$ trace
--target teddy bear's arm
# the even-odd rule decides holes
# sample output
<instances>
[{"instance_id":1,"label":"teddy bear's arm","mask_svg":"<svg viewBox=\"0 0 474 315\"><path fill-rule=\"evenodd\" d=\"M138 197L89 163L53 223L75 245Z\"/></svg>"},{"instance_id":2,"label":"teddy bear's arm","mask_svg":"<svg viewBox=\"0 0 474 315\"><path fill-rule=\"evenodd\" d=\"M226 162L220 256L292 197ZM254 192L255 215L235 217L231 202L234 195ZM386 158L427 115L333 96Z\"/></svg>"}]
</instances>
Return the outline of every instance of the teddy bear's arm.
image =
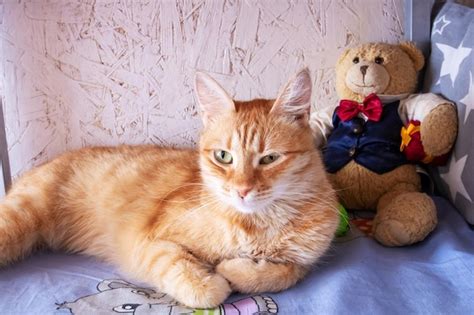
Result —
<instances>
[{"instance_id":1,"label":"teddy bear's arm","mask_svg":"<svg viewBox=\"0 0 474 315\"><path fill-rule=\"evenodd\" d=\"M426 153L432 156L440 156L450 151L455 141L457 134L457 115L456 108L450 103L444 103L433 109L425 118L421 126L420 133L423 146Z\"/></svg>"},{"instance_id":2,"label":"teddy bear's arm","mask_svg":"<svg viewBox=\"0 0 474 315\"><path fill-rule=\"evenodd\" d=\"M412 120L416 120L420 121L421 125L420 135L424 150L428 155L435 156L439 156L449 152L455 140L457 132L457 113L454 104L435 94L431 93L413 95L400 102L399 113L404 124Z\"/></svg>"},{"instance_id":3,"label":"teddy bear's arm","mask_svg":"<svg viewBox=\"0 0 474 315\"><path fill-rule=\"evenodd\" d=\"M310 119L310 124L315 141L315 145L319 148L326 144L327 138L332 131L334 127L333 126L332 118L334 107L329 106L322 109L320 109L312 113Z\"/></svg>"},{"instance_id":4,"label":"teddy bear's arm","mask_svg":"<svg viewBox=\"0 0 474 315\"><path fill-rule=\"evenodd\" d=\"M425 93L423 94L412 94L408 97L400 101L399 110L399 114L404 124L406 124L411 120L417 120L422 123L427 115L435 108L443 104L450 104L451 106L455 106L453 104L442 97L438 95L431 93Z\"/></svg>"}]
</instances>

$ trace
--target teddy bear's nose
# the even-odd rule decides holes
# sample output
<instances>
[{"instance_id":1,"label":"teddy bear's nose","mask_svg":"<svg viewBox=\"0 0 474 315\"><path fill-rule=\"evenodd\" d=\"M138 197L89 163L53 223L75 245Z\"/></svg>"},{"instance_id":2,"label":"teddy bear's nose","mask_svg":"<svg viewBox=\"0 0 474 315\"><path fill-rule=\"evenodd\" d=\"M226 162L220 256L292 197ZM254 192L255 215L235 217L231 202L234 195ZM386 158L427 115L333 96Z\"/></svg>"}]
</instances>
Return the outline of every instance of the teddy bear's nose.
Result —
<instances>
[{"instance_id":1,"label":"teddy bear's nose","mask_svg":"<svg viewBox=\"0 0 474 315\"><path fill-rule=\"evenodd\" d=\"M361 66L360 69L361 72L365 77L367 69L369 66L365 65L363 66Z\"/></svg>"}]
</instances>

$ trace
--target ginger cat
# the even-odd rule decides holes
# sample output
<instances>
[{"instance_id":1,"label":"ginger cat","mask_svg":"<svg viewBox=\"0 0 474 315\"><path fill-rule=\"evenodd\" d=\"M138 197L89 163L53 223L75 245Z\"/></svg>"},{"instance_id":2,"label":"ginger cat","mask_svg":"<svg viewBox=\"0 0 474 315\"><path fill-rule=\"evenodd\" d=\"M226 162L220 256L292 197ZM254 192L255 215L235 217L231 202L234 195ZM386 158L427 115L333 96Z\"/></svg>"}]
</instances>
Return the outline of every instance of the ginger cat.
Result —
<instances>
[{"instance_id":1,"label":"ginger cat","mask_svg":"<svg viewBox=\"0 0 474 315\"><path fill-rule=\"evenodd\" d=\"M233 101L215 81L203 73L197 73L195 88L197 99L203 113L204 129L201 136L199 150L182 150L143 146L97 147L67 153L42 166L32 170L17 181L0 205L0 266L19 259L40 246L95 256L112 263L138 280L145 281L189 307L208 308L222 303L233 290L248 293L284 290L297 282L329 247L339 221L335 194L326 177L319 154L315 149L309 123L311 81L307 69L298 73L283 89L276 100Z\"/></svg>"}]
</instances>

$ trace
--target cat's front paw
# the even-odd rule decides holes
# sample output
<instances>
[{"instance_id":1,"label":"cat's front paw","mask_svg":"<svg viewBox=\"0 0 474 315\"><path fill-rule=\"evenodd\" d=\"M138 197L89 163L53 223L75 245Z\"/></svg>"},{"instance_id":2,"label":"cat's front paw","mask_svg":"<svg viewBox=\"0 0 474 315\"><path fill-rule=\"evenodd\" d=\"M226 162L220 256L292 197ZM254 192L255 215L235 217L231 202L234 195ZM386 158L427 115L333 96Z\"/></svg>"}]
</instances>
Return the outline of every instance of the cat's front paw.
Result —
<instances>
[{"instance_id":1,"label":"cat's front paw","mask_svg":"<svg viewBox=\"0 0 474 315\"><path fill-rule=\"evenodd\" d=\"M216 268L216 271L224 277L230 282L233 289L242 293L277 292L292 286L308 272L309 268L291 263L276 263L264 260L255 261L247 258L236 258L222 261Z\"/></svg>"},{"instance_id":2,"label":"cat's front paw","mask_svg":"<svg viewBox=\"0 0 474 315\"><path fill-rule=\"evenodd\" d=\"M222 276L218 274L209 274L197 282L191 281L186 281L190 279L182 279L179 284L179 287L175 295L176 299L186 306L194 308L213 308L224 302L227 297L233 292L227 280Z\"/></svg>"},{"instance_id":3,"label":"cat's front paw","mask_svg":"<svg viewBox=\"0 0 474 315\"><path fill-rule=\"evenodd\" d=\"M259 278L258 270L259 269L259 264L250 259L246 258L236 258L232 259L224 260L217 265L216 269L217 273L221 275L228 280L231 284L231 288L242 293L254 293L255 280ZM260 262L264 264L264 261Z\"/></svg>"}]
</instances>

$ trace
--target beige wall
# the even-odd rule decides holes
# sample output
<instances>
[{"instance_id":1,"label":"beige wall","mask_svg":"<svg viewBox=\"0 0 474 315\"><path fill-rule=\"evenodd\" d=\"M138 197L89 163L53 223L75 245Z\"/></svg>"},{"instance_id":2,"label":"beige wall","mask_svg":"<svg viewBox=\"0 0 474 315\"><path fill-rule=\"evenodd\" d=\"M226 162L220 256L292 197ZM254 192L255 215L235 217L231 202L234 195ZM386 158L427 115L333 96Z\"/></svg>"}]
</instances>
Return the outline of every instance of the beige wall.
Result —
<instances>
[{"instance_id":1,"label":"beige wall","mask_svg":"<svg viewBox=\"0 0 474 315\"><path fill-rule=\"evenodd\" d=\"M403 0L338 0L312 1L268 0L259 1L233 0L219 0L146 1L142 0L118 1L109 0L85 1L57 0L13 1L5 0L2 5L3 17L0 33L1 47L1 82L12 171L16 175L69 149L90 145L110 145L122 143L155 143L161 145L194 146L201 126L192 94L192 75L196 69L208 71L236 98L274 97L280 85L292 74L304 65L308 65L314 78L314 107L334 106L336 101L333 67L338 55L346 47L366 41L397 41L403 37Z\"/></svg>"}]
</instances>

